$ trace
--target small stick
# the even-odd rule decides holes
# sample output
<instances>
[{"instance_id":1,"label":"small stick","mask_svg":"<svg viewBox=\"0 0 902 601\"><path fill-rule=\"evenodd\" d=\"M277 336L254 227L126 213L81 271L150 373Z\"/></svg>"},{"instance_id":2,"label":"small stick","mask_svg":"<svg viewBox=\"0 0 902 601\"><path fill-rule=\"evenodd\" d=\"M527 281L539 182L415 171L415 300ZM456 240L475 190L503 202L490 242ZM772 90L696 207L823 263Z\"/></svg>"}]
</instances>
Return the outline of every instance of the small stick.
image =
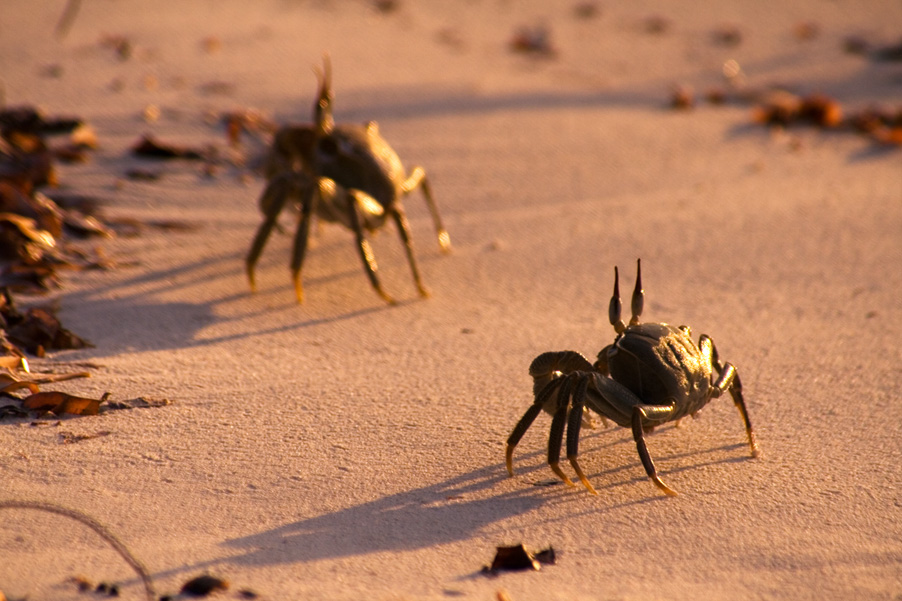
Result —
<instances>
[{"instance_id":1,"label":"small stick","mask_svg":"<svg viewBox=\"0 0 902 601\"><path fill-rule=\"evenodd\" d=\"M66 36L73 25L81 4L81 0L68 0L65 7L62 15L57 23L55 30L55 35L61 39Z\"/></svg>"},{"instance_id":2,"label":"small stick","mask_svg":"<svg viewBox=\"0 0 902 601\"><path fill-rule=\"evenodd\" d=\"M148 601L154 601L155 594L151 578L148 572L141 562L133 556L126 546L102 524L93 518L81 512L47 502L7 500L8 501L0 501L0 509L32 509L57 514L71 518L89 527L114 548L117 553L135 570L142 580Z\"/></svg>"}]
</instances>

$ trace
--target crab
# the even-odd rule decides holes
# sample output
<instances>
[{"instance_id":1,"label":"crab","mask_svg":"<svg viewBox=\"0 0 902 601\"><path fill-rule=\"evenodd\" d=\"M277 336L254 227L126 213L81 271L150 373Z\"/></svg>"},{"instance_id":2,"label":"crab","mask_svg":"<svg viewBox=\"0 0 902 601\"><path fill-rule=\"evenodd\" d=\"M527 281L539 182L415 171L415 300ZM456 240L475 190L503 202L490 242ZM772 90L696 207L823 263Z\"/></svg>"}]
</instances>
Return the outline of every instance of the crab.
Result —
<instances>
[{"instance_id":1,"label":"crab","mask_svg":"<svg viewBox=\"0 0 902 601\"><path fill-rule=\"evenodd\" d=\"M267 167L268 182L258 202L265 218L258 229L246 259L246 270L251 289L256 291L255 266L282 210L290 200L300 204L300 216L294 239L291 267L292 278L298 303L303 303L304 297L301 273L307 248L312 217L317 216L322 221L338 223L354 232L357 246L364 268L375 291L387 302L394 303L393 299L384 289L377 275L377 263L365 233L381 229L390 218L397 226L419 294L427 298L430 293L423 283L416 261L409 224L402 203L403 198L415 189L421 188L434 223L440 249L444 253L451 252L450 238L442 223L426 174L422 167L416 166L407 174L396 152L380 134L378 124L372 121L362 124L335 124L332 109L331 69L328 57L324 57L323 71L315 70L319 81L319 89L313 112L314 123L287 125L277 130L270 150Z\"/></svg>"},{"instance_id":2,"label":"crab","mask_svg":"<svg viewBox=\"0 0 902 601\"><path fill-rule=\"evenodd\" d=\"M552 415L547 457L551 469L566 485L575 486L559 465L561 447L566 426L566 455L577 477L590 493L598 494L581 468L577 459L580 429L585 422L584 408L588 408L622 427L631 428L641 462L648 476L659 489L669 496L678 494L659 478L645 441L645 435L657 426L695 414L710 401L728 392L739 411L745 426L752 457L759 457L760 451L743 397L739 374L733 364L721 362L712 339L705 334L694 344L688 326L677 327L664 323L639 323L644 301L640 259L637 263L637 277L631 301L632 315L628 324L622 322L618 270L615 266L614 290L609 307L609 319L617 334L614 342L600 351L594 365L576 351L546 352L535 358L528 369L534 383L534 402L516 424L507 441L505 458L508 472L513 477L513 452L520 440L542 410Z\"/></svg>"}]
</instances>

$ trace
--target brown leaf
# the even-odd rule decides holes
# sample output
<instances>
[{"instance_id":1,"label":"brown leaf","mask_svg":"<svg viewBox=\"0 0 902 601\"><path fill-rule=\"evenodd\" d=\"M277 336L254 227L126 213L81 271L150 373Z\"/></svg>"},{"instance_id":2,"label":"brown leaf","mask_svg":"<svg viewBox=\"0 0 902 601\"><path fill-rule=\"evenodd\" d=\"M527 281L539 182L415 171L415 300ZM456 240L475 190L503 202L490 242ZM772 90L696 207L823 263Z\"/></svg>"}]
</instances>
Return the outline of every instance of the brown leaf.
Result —
<instances>
[{"instance_id":1,"label":"brown leaf","mask_svg":"<svg viewBox=\"0 0 902 601\"><path fill-rule=\"evenodd\" d=\"M213 576L207 575L203 575L194 578L185 583L182 587L180 593L188 595L198 597L206 596L218 590L227 590L229 587L229 582Z\"/></svg>"},{"instance_id":2,"label":"brown leaf","mask_svg":"<svg viewBox=\"0 0 902 601\"><path fill-rule=\"evenodd\" d=\"M100 404L106 400L105 398L99 399L91 399L80 397L57 391L35 393L23 399L23 407L41 413L52 412L57 415L65 414L82 415L95 415L99 413Z\"/></svg>"},{"instance_id":3,"label":"brown leaf","mask_svg":"<svg viewBox=\"0 0 902 601\"><path fill-rule=\"evenodd\" d=\"M513 571L526 570L540 570L540 564L526 548L523 544L513 546L504 546L496 548L496 554L491 565L487 571L494 573L503 570Z\"/></svg>"},{"instance_id":4,"label":"brown leaf","mask_svg":"<svg viewBox=\"0 0 902 601\"><path fill-rule=\"evenodd\" d=\"M203 153L196 149L176 146L159 142L150 135L145 135L132 149L132 153L138 156L150 158L165 159L191 159L195 160L203 158Z\"/></svg>"},{"instance_id":5,"label":"brown leaf","mask_svg":"<svg viewBox=\"0 0 902 601\"><path fill-rule=\"evenodd\" d=\"M3 384L0 388L0 393L7 394L26 388L30 390L31 393L38 393L40 390L39 386L35 382L14 380Z\"/></svg>"},{"instance_id":6,"label":"brown leaf","mask_svg":"<svg viewBox=\"0 0 902 601\"><path fill-rule=\"evenodd\" d=\"M0 357L0 368L11 369L20 369L23 365L23 357L16 355L9 355Z\"/></svg>"},{"instance_id":7,"label":"brown leaf","mask_svg":"<svg viewBox=\"0 0 902 601\"><path fill-rule=\"evenodd\" d=\"M36 355L39 348L48 349L65 349L84 348L91 345L61 326L60 322L49 310L37 307L30 307L21 321L7 330L10 340Z\"/></svg>"}]
</instances>

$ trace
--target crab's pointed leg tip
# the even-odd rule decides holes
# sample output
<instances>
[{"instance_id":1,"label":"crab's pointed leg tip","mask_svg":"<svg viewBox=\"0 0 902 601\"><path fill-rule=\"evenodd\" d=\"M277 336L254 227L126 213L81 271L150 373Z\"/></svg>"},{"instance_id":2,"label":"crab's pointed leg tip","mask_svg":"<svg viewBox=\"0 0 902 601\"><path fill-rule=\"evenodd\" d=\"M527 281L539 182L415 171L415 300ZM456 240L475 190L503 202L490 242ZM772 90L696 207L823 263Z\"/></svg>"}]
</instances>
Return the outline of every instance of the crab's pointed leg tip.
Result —
<instances>
[{"instance_id":1,"label":"crab's pointed leg tip","mask_svg":"<svg viewBox=\"0 0 902 601\"><path fill-rule=\"evenodd\" d=\"M749 442L751 454L752 458L758 458L762 456L762 452L760 448L757 440L753 432L749 430Z\"/></svg>"},{"instance_id":2,"label":"crab's pointed leg tip","mask_svg":"<svg viewBox=\"0 0 902 601\"><path fill-rule=\"evenodd\" d=\"M255 270L253 266L247 263L246 268L246 275L249 285L251 292L256 292Z\"/></svg>"},{"instance_id":3,"label":"crab's pointed leg tip","mask_svg":"<svg viewBox=\"0 0 902 601\"><path fill-rule=\"evenodd\" d=\"M443 229L439 231L438 238L439 244L441 251L446 254L451 252L452 249L450 240L450 236L446 230Z\"/></svg>"},{"instance_id":4,"label":"crab's pointed leg tip","mask_svg":"<svg viewBox=\"0 0 902 601\"><path fill-rule=\"evenodd\" d=\"M659 478L655 476L652 479L653 483L663 492L667 495L672 497L674 496L678 496L678 493L669 487Z\"/></svg>"},{"instance_id":5,"label":"crab's pointed leg tip","mask_svg":"<svg viewBox=\"0 0 902 601\"><path fill-rule=\"evenodd\" d=\"M510 477L514 477L513 464L513 457L514 447L506 444L505 455L505 465Z\"/></svg>"}]
</instances>

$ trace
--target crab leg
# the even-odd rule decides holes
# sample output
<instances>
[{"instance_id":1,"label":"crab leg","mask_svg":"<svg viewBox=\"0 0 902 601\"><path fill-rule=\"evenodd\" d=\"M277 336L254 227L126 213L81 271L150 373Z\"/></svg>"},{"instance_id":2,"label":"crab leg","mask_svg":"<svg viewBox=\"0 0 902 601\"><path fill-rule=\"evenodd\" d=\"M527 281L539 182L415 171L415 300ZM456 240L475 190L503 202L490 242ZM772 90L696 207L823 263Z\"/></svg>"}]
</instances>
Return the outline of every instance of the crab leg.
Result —
<instances>
[{"instance_id":1,"label":"crab leg","mask_svg":"<svg viewBox=\"0 0 902 601\"><path fill-rule=\"evenodd\" d=\"M251 290L256 291L255 274L255 266L260 257L273 228L277 224L277 220L288 199L296 192L292 180L293 174L285 174L272 180L266 187L261 196L259 204L265 215L265 219L259 227L246 258L246 271Z\"/></svg>"},{"instance_id":2,"label":"crab leg","mask_svg":"<svg viewBox=\"0 0 902 601\"><path fill-rule=\"evenodd\" d=\"M666 421L673 410L673 406L641 405L634 406L632 418L632 431L640 459L648 475L657 487L670 496L677 496L676 492L663 483L657 475L656 469L648 451L644 438L642 423L643 418L658 421Z\"/></svg>"},{"instance_id":3,"label":"crab leg","mask_svg":"<svg viewBox=\"0 0 902 601\"><path fill-rule=\"evenodd\" d=\"M542 410L545 404L551 396L560 386L562 382L561 380L553 380L546 385L536 396L533 404L524 414L520 419L514 428L509 437L506 444L506 466L510 475L513 476L513 466L512 459L514 450L525 433Z\"/></svg>"},{"instance_id":4,"label":"crab leg","mask_svg":"<svg viewBox=\"0 0 902 601\"><path fill-rule=\"evenodd\" d=\"M718 378L713 384L717 397L728 389L743 420L746 429L752 457L756 458L761 456L760 449L752 427L747 409L742 393L742 385L738 372L731 363L721 364L717 351L712 339L706 335L701 335L699 342L699 348L704 356L709 358L713 367L718 374Z\"/></svg>"},{"instance_id":5,"label":"crab leg","mask_svg":"<svg viewBox=\"0 0 902 601\"><path fill-rule=\"evenodd\" d=\"M352 201L348 203L348 211L351 228L355 235L358 249L366 272L374 289L384 300L390 304L395 304L394 299L385 292L378 278L377 273L378 268L372 248L365 235L359 216L357 208L358 200L354 190L347 191L352 197Z\"/></svg>"},{"instance_id":6,"label":"crab leg","mask_svg":"<svg viewBox=\"0 0 902 601\"><path fill-rule=\"evenodd\" d=\"M299 304L303 303L303 289L301 273L308 243L311 220L317 204L328 191L325 187L323 181L319 180L314 188L312 185L302 199L299 220L294 240L291 264L291 272L297 300Z\"/></svg>"},{"instance_id":7,"label":"crab leg","mask_svg":"<svg viewBox=\"0 0 902 601\"><path fill-rule=\"evenodd\" d=\"M579 378L573 396L573 401L569 416L567 428L567 457L571 465L581 482L590 493L597 495L598 493L591 484L579 465L577 458L578 454L579 436L587 390L589 382L589 378L584 376Z\"/></svg>"},{"instance_id":8,"label":"crab leg","mask_svg":"<svg viewBox=\"0 0 902 601\"><path fill-rule=\"evenodd\" d=\"M418 187L421 187L429 210L433 219L441 252L448 253L451 249L450 237L447 231L444 227L431 191L431 187L429 183L424 170L419 166L414 166L411 173L403 183L402 188L403 193L407 194Z\"/></svg>"},{"instance_id":9,"label":"crab leg","mask_svg":"<svg viewBox=\"0 0 902 601\"><path fill-rule=\"evenodd\" d=\"M408 222L405 214L401 208L397 205L390 209L391 214L396 223L402 243L403 243L414 280L419 292L422 297L429 297L430 293L423 283L421 279L414 252L413 245Z\"/></svg>"},{"instance_id":10,"label":"crab leg","mask_svg":"<svg viewBox=\"0 0 902 601\"><path fill-rule=\"evenodd\" d=\"M563 442L563 438L572 386L569 378L564 378L561 384L558 394L558 407L553 416L549 437L547 460L553 472L566 484L571 487L575 485L561 469L559 464L561 447Z\"/></svg>"}]
</instances>

